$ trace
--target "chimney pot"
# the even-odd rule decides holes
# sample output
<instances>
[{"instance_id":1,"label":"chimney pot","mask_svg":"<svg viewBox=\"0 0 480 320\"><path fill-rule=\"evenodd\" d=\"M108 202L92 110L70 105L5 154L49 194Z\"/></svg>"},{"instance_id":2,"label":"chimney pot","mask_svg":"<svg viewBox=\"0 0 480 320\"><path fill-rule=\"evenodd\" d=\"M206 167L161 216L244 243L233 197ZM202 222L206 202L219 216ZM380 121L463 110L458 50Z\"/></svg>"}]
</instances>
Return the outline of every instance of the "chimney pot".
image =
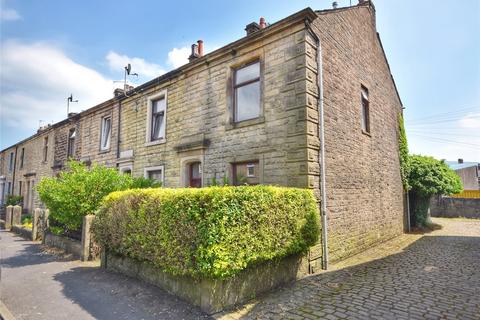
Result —
<instances>
[{"instance_id":1,"label":"chimney pot","mask_svg":"<svg viewBox=\"0 0 480 320\"><path fill-rule=\"evenodd\" d=\"M198 56L201 57L204 55L203 40L199 40L197 41L198 47Z\"/></svg>"},{"instance_id":2,"label":"chimney pot","mask_svg":"<svg viewBox=\"0 0 480 320\"><path fill-rule=\"evenodd\" d=\"M459 164L463 164L463 162L464 162L462 158L459 158L458 161Z\"/></svg>"},{"instance_id":3,"label":"chimney pot","mask_svg":"<svg viewBox=\"0 0 480 320\"><path fill-rule=\"evenodd\" d=\"M259 25L261 30L262 29L266 28L267 25L264 17L261 17L260 20Z\"/></svg>"}]
</instances>

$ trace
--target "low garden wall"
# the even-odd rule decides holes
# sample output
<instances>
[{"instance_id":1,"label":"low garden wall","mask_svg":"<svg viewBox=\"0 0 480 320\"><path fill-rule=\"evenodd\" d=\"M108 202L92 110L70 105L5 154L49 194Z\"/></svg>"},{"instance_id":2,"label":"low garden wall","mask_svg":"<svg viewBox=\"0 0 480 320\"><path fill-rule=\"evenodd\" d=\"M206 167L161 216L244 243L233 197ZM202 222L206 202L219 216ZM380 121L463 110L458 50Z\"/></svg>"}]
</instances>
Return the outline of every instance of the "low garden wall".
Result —
<instances>
[{"instance_id":1,"label":"low garden wall","mask_svg":"<svg viewBox=\"0 0 480 320\"><path fill-rule=\"evenodd\" d=\"M480 198L462 198L450 197L436 196L431 199L430 204L431 216L436 217L456 217L475 218L480 219Z\"/></svg>"},{"instance_id":2,"label":"low garden wall","mask_svg":"<svg viewBox=\"0 0 480 320\"><path fill-rule=\"evenodd\" d=\"M308 261L300 255L295 255L278 260L261 263L248 268L231 277L224 279L200 279L188 276L175 276L168 273L148 262L135 260L131 258L110 253L106 253L102 258L102 266L108 270L136 278L157 286L199 307L205 312L209 314L220 312L226 307L236 305L251 299L260 294L305 276L308 272Z\"/></svg>"},{"instance_id":3,"label":"low garden wall","mask_svg":"<svg viewBox=\"0 0 480 320\"><path fill-rule=\"evenodd\" d=\"M81 241L64 236L52 233L49 229L49 209L35 209L31 218L31 227L24 226L21 222L21 216L22 208L19 206L7 206L6 211L6 221L3 223L6 230L14 232L27 239L35 241L40 240L46 245L62 249L76 257L84 261L89 260L93 260L99 258L99 249L93 240L90 230L94 215L83 216L82 233Z\"/></svg>"},{"instance_id":4,"label":"low garden wall","mask_svg":"<svg viewBox=\"0 0 480 320\"><path fill-rule=\"evenodd\" d=\"M63 236L50 233L46 233L44 239L43 243L48 246L58 248L64 250L66 253L71 254L76 258L80 258L82 254L82 246L80 241Z\"/></svg>"},{"instance_id":5,"label":"low garden wall","mask_svg":"<svg viewBox=\"0 0 480 320\"><path fill-rule=\"evenodd\" d=\"M311 190L265 186L245 186L241 187L214 187L198 189L138 189L112 193L105 200L93 223L93 230L96 240L105 251L102 260L103 267L148 281L161 287L200 307L208 313L218 312L226 307L243 302L255 296L306 274L308 269L305 254L318 240L320 230L318 205Z\"/></svg>"}]
</instances>

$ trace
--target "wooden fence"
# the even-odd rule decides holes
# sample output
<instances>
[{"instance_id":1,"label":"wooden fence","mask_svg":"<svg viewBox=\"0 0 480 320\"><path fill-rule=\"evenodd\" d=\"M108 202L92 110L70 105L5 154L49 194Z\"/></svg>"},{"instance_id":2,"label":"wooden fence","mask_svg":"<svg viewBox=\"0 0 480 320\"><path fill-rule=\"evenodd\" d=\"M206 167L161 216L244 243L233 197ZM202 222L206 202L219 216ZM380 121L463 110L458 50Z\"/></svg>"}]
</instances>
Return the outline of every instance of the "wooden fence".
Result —
<instances>
[{"instance_id":1,"label":"wooden fence","mask_svg":"<svg viewBox=\"0 0 480 320\"><path fill-rule=\"evenodd\" d=\"M452 195L449 197L458 198L467 198L471 199L476 198L480 198L480 190L464 190L464 191L458 194Z\"/></svg>"}]
</instances>

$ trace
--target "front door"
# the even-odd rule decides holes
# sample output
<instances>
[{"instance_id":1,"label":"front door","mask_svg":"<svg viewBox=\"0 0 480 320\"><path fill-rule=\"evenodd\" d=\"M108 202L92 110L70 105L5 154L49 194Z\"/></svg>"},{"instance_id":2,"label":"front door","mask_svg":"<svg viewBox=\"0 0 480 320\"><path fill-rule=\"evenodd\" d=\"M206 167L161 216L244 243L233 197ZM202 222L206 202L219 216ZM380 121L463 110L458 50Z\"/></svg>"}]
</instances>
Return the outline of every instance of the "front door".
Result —
<instances>
[{"instance_id":1,"label":"front door","mask_svg":"<svg viewBox=\"0 0 480 320\"><path fill-rule=\"evenodd\" d=\"M190 187L199 188L202 186L201 169L201 162L194 162L189 165L189 185Z\"/></svg>"}]
</instances>

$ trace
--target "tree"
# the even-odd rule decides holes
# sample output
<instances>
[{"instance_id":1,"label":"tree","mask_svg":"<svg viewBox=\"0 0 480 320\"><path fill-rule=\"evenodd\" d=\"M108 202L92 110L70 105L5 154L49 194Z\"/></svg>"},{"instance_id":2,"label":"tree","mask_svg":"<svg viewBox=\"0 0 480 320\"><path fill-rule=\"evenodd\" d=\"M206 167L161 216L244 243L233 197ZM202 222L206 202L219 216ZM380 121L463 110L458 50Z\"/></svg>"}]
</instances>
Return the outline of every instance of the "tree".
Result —
<instances>
[{"instance_id":1,"label":"tree","mask_svg":"<svg viewBox=\"0 0 480 320\"><path fill-rule=\"evenodd\" d=\"M71 231L76 231L81 228L83 216L90 214L94 214L100 206L105 196L114 191L118 191L133 188L142 188L160 186L156 182L143 178L133 178L129 175L124 175L120 173L114 168L109 168L100 165L94 164L89 168L83 163L73 160L68 162L66 171L61 172L58 177L47 177L42 179L36 187L41 200L50 211L50 219L53 225L60 227L66 232Z\"/></svg>"},{"instance_id":2,"label":"tree","mask_svg":"<svg viewBox=\"0 0 480 320\"><path fill-rule=\"evenodd\" d=\"M429 206L430 200L433 195L447 195L461 192L463 189L462 183L459 176L442 161L437 160L432 157L416 155L411 155L409 161L408 183L411 189L409 193L410 197L410 206L414 225L421 227L427 226L430 223L429 218Z\"/></svg>"}]
</instances>

